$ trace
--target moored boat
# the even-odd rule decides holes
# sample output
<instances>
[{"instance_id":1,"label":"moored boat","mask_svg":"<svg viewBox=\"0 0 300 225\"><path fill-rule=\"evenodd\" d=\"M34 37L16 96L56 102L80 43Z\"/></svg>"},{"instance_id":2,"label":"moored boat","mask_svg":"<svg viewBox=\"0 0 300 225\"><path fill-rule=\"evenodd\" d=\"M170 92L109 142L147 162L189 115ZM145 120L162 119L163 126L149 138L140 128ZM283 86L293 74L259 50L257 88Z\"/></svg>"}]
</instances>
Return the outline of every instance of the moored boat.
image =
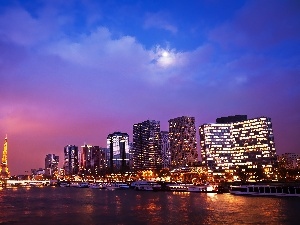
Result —
<instances>
[{"instance_id":1,"label":"moored boat","mask_svg":"<svg viewBox=\"0 0 300 225\"><path fill-rule=\"evenodd\" d=\"M100 189L100 186L96 183L91 183L87 185L89 186L88 187L92 189Z\"/></svg>"},{"instance_id":2,"label":"moored boat","mask_svg":"<svg viewBox=\"0 0 300 225\"><path fill-rule=\"evenodd\" d=\"M130 188L131 187L127 184L126 184L120 183L122 184L118 184L120 190L125 190Z\"/></svg>"},{"instance_id":3,"label":"moored boat","mask_svg":"<svg viewBox=\"0 0 300 225\"><path fill-rule=\"evenodd\" d=\"M110 190L115 190L119 189L119 186L117 184L113 183L109 184L108 183L105 187L105 189Z\"/></svg>"},{"instance_id":4,"label":"moored boat","mask_svg":"<svg viewBox=\"0 0 300 225\"><path fill-rule=\"evenodd\" d=\"M76 187L81 188L88 188L89 187L89 183L87 182L82 182L78 183L78 186Z\"/></svg>"},{"instance_id":5,"label":"moored boat","mask_svg":"<svg viewBox=\"0 0 300 225\"><path fill-rule=\"evenodd\" d=\"M167 187L170 191L185 192L187 192L189 188L189 187L193 187L193 185L191 184L168 184Z\"/></svg>"},{"instance_id":6,"label":"moored boat","mask_svg":"<svg viewBox=\"0 0 300 225\"><path fill-rule=\"evenodd\" d=\"M187 190L189 192L197 192L201 193L202 192L206 192L207 188L206 190L206 186L189 186Z\"/></svg>"},{"instance_id":7,"label":"moored boat","mask_svg":"<svg viewBox=\"0 0 300 225\"><path fill-rule=\"evenodd\" d=\"M142 191L153 191L154 190L152 186L153 185L147 184L139 184L135 186L135 190Z\"/></svg>"},{"instance_id":8,"label":"moored boat","mask_svg":"<svg viewBox=\"0 0 300 225\"><path fill-rule=\"evenodd\" d=\"M230 193L234 195L239 195L258 196L269 196L290 197L300 197L300 186L292 186L272 185L241 185L237 186L230 186Z\"/></svg>"},{"instance_id":9,"label":"moored boat","mask_svg":"<svg viewBox=\"0 0 300 225\"><path fill-rule=\"evenodd\" d=\"M78 187L79 185L79 183L75 182L71 182L70 185L70 187Z\"/></svg>"},{"instance_id":10,"label":"moored boat","mask_svg":"<svg viewBox=\"0 0 300 225\"><path fill-rule=\"evenodd\" d=\"M66 182L62 182L58 185L61 187L71 187L69 186L71 185Z\"/></svg>"},{"instance_id":11,"label":"moored boat","mask_svg":"<svg viewBox=\"0 0 300 225\"><path fill-rule=\"evenodd\" d=\"M150 181L136 181L131 184L131 188L132 186L135 190L152 191L160 191L162 189L161 185L156 182Z\"/></svg>"}]
</instances>

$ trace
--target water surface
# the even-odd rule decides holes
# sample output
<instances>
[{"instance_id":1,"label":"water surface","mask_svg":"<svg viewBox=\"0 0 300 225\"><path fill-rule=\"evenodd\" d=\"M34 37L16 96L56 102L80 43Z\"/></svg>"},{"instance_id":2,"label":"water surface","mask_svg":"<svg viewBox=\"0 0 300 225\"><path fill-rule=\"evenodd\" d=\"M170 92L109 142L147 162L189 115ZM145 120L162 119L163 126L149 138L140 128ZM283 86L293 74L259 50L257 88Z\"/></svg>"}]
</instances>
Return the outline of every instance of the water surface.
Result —
<instances>
[{"instance_id":1,"label":"water surface","mask_svg":"<svg viewBox=\"0 0 300 225\"><path fill-rule=\"evenodd\" d=\"M85 189L77 188L43 187L45 188L32 188L4 189L0 191L0 224L70 224L74 225L85 224L183 224L299 224L300 212L300 197L283 198L275 197L253 197L235 196L228 194L181 193L171 192L141 192L133 190L117 190L113 191L83 188Z\"/></svg>"}]
</instances>

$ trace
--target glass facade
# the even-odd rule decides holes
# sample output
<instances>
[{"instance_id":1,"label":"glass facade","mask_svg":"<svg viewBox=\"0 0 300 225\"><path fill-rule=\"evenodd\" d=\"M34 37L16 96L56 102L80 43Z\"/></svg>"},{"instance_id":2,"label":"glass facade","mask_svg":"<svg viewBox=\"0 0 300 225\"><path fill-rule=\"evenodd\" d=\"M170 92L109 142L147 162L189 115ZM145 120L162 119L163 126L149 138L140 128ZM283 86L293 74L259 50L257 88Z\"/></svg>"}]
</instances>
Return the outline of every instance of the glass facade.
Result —
<instances>
[{"instance_id":1,"label":"glass facade","mask_svg":"<svg viewBox=\"0 0 300 225\"><path fill-rule=\"evenodd\" d=\"M201 152L203 164L207 167L210 173L221 173L228 172L232 174L240 167L253 168L264 168L264 173L271 176L274 171L277 159L271 119L266 117L257 118L228 123L204 124L199 127Z\"/></svg>"},{"instance_id":2,"label":"glass facade","mask_svg":"<svg viewBox=\"0 0 300 225\"><path fill-rule=\"evenodd\" d=\"M63 167L65 171L65 175L77 175L79 171L79 159L78 150L78 146L72 145L68 145L64 147L64 165Z\"/></svg>"},{"instance_id":3,"label":"glass facade","mask_svg":"<svg viewBox=\"0 0 300 225\"><path fill-rule=\"evenodd\" d=\"M80 163L80 173L84 175L93 175L97 176L98 175L102 172L103 168L103 160L105 157L105 155L103 155L102 150L99 146L85 145L83 146L81 146Z\"/></svg>"},{"instance_id":4,"label":"glass facade","mask_svg":"<svg viewBox=\"0 0 300 225\"><path fill-rule=\"evenodd\" d=\"M54 154L47 154L45 158L45 175L49 176L53 176L54 174L58 174L58 170L59 156L57 156Z\"/></svg>"},{"instance_id":5,"label":"glass facade","mask_svg":"<svg viewBox=\"0 0 300 225\"><path fill-rule=\"evenodd\" d=\"M111 171L112 172L129 170L129 136L127 133L115 132L113 133L108 135L107 140L107 147L109 150L108 157L109 167Z\"/></svg>"},{"instance_id":6,"label":"glass facade","mask_svg":"<svg viewBox=\"0 0 300 225\"><path fill-rule=\"evenodd\" d=\"M219 169L225 169L229 170L233 165L232 160L231 162L232 146L233 140L231 136L231 124L205 124L200 127L200 139L201 151L202 161L208 169L208 173L209 172L215 171Z\"/></svg>"}]
</instances>

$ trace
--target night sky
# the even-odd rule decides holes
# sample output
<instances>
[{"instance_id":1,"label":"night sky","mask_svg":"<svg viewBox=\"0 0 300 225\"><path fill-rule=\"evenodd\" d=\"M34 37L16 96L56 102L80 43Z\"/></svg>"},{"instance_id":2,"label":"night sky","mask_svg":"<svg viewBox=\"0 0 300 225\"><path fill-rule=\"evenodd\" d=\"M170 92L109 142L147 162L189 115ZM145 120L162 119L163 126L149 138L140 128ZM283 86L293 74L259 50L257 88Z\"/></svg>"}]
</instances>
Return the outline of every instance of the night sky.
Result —
<instances>
[{"instance_id":1,"label":"night sky","mask_svg":"<svg viewBox=\"0 0 300 225\"><path fill-rule=\"evenodd\" d=\"M62 166L64 145L71 144L80 146L84 143L106 147L106 135L115 131L128 132L131 141L133 124L149 119L161 121L161 130L168 130L168 120L180 116L192 116L196 117L197 137L199 142L198 128L201 124L214 122L217 117L239 114L247 114L249 118L267 116L272 118L277 153L293 152L300 153L299 131L300 127L300 1L292 0L222 1L224 0L182 1L167 0L159 1L133 0L97 1L33 0L29 1L1 0L0 8L0 139L3 144L6 133L8 137L8 164L11 174L23 174L32 168L44 167L45 154L53 153L60 156L60 166Z\"/></svg>"}]
</instances>

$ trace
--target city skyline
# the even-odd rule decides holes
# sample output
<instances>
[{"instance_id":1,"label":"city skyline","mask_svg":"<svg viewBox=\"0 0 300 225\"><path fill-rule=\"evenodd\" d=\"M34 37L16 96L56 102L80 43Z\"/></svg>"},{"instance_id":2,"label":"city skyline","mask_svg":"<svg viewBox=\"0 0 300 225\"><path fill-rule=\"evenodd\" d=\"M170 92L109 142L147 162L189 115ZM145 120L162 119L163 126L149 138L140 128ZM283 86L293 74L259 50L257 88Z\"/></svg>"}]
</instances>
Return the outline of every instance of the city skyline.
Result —
<instances>
[{"instance_id":1,"label":"city skyline","mask_svg":"<svg viewBox=\"0 0 300 225\"><path fill-rule=\"evenodd\" d=\"M97 143L92 145L90 145L91 143L78 144L72 144L70 143L63 147L63 148L62 152L59 152L57 157L66 158L66 148L77 148L77 152L78 156L83 153L85 148L89 147L93 147L110 150L108 139L111 135L116 134L123 134L128 135L128 137L127 141L132 144L134 143L134 134L131 138L127 133L119 132L121 131L116 131L112 134L108 134L108 135L106 139L107 142L105 146L97 146ZM247 115L235 115L233 116L224 117L218 118L217 117L216 122L202 124L195 128L196 137L198 137L202 140L204 140L205 139L201 139L201 134L198 130L202 129L203 126L211 126L218 125L219 123L224 126L227 122L228 124L232 119L233 118L239 118L240 121L259 120L262 118L267 118L265 117L259 117L248 119L247 120ZM203 150L200 142L197 141L196 145L197 155L197 159L201 161L200 162L204 160L202 154ZM166 130L168 131L161 131L158 133L166 132L169 137L170 132L171 127L172 122L170 124L170 121L174 121L185 118L186 119L190 119L194 120L195 118L191 117L183 116L177 118L173 118L168 121L169 123L169 129ZM148 120L141 123L135 124L133 126L133 134L135 131L135 126L142 124L146 122L152 122L160 124L160 121L150 120ZM5 152L7 153L8 140L7 133L4 140L4 146L3 153ZM64 160L64 161L58 161L59 168L64 168L65 166L65 158ZM43 165L38 167L28 169L44 169ZM54 155L55 157L55 154L51 153L47 153L46 158L50 155ZM161 154L163 154L163 146L161 150L160 148ZM168 168L172 168L171 162ZM82 163L78 161L78 166ZM274 139L273 130L272 132L272 136ZM178 123L180 128L182 124ZM193 151L192 147L189 151ZM278 156L281 154L276 152ZM109 156L107 160L108 165L108 160L109 162ZM148 128L144 129L148 131ZM158 140L162 142L162 139ZM169 145L169 151L171 150ZM108 166L108 170L109 168L111 166ZM285 154L289 154L287 153L285 152ZM8 164L6 161L6 165ZM25 171L25 173L27 172L29 171ZM18 174L14 174L12 175L16 175ZM68 156L70 153L67 154ZM170 143L170 138L169 141ZM275 152L275 147L274 150ZM60 157L63 156L65 157ZM71 160L66 160L69 161ZM13 170L14 172L14 167Z\"/></svg>"},{"instance_id":2,"label":"city skyline","mask_svg":"<svg viewBox=\"0 0 300 225\"><path fill-rule=\"evenodd\" d=\"M132 125L148 119L160 121L161 131L168 131L168 119L184 116L194 116L196 129L204 123L214 123L217 117L246 114L250 118L266 116L272 119L277 154L288 152L300 153L300 144L296 141L300 119L299 59L300 37L300 5L298 1L221 1L197 1L183 2L165 1L157 3L150 1L132 1L128 2L112 1L31 1L17 0L0 2L0 133L1 141L8 133L8 164L11 174L21 174L31 169L43 166L45 155L52 154L63 156L63 147L69 144L80 146L84 143L106 147L106 135L118 131L128 133L132 141ZM197 132L197 148L200 155L199 133Z\"/></svg>"}]
</instances>

